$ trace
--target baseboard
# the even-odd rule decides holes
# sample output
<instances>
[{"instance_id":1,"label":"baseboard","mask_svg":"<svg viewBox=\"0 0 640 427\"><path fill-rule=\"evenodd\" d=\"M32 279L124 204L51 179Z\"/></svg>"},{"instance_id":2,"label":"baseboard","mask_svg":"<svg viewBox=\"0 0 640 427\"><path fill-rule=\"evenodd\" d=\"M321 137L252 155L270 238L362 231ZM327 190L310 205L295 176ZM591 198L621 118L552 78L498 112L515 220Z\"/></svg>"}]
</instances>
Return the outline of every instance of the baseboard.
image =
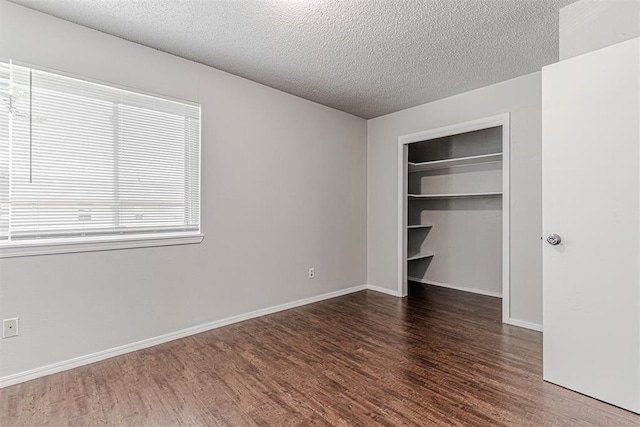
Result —
<instances>
[{"instance_id":1,"label":"baseboard","mask_svg":"<svg viewBox=\"0 0 640 427\"><path fill-rule=\"evenodd\" d=\"M232 324L297 307L333 298L367 289L368 285L360 285L345 289L270 307L192 327L178 331L147 339L106 350L33 369L0 378L0 388L6 387L63 371L104 360L112 357L147 348L174 340Z\"/></svg>"},{"instance_id":2,"label":"baseboard","mask_svg":"<svg viewBox=\"0 0 640 427\"><path fill-rule=\"evenodd\" d=\"M504 323L528 329L534 330L539 332L543 332L543 325L525 321L520 320L511 318L504 320Z\"/></svg>"},{"instance_id":3,"label":"baseboard","mask_svg":"<svg viewBox=\"0 0 640 427\"><path fill-rule=\"evenodd\" d=\"M389 295L396 297L401 297L402 295L396 290L385 288L368 284L366 287L368 289L377 292Z\"/></svg>"},{"instance_id":4,"label":"baseboard","mask_svg":"<svg viewBox=\"0 0 640 427\"><path fill-rule=\"evenodd\" d=\"M502 298L502 294L499 292L495 292L472 288L465 287L454 285L428 280L420 279L413 277L408 277L407 280L426 284L446 288L467 292L498 298Z\"/></svg>"}]
</instances>

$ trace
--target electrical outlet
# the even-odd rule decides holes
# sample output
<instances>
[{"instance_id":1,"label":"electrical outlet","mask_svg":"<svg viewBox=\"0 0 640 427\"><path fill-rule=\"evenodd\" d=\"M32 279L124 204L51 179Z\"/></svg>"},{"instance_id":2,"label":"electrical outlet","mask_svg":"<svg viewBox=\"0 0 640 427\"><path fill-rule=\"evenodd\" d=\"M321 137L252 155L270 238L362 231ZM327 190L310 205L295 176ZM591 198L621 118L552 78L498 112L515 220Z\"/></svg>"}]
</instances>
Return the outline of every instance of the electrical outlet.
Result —
<instances>
[{"instance_id":1,"label":"electrical outlet","mask_svg":"<svg viewBox=\"0 0 640 427\"><path fill-rule=\"evenodd\" d=\"M311 279L313 279L315 276L315 270L312 266L312 268L309 268L308 274L308 278Z\"/></svg>"},{"instance_id":2,"label":"electrical outlet","mask_svg":"<svg viewBox=\"0 0 640 427\"><path fill-rule=\"evenodd\" d=\"M13 318L9 319L3 319L3 333L2 337L7 338L17 336L19 332L19 318Z\"/></svg>"}]
</instances>

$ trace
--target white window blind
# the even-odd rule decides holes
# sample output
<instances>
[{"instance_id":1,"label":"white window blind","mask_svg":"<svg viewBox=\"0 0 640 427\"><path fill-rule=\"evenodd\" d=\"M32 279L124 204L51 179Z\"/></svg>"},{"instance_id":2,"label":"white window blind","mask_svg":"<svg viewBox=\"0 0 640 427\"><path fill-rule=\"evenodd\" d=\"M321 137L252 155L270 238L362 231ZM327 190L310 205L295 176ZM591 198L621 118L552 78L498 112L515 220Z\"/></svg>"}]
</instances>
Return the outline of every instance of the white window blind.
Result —
<instances>
[{"instance_id":1,"label":"white window blind","mask_svg":"<svg viewBox=\"0 0 640 427\"><path fill-rule=\"evenodd\" d=\"M118 236L199 233L200 225L200 106L142 94L12 64L0 62L0 242L9 245L13 242L87 238L99 236Z\"/></svg>"}]
</instances>

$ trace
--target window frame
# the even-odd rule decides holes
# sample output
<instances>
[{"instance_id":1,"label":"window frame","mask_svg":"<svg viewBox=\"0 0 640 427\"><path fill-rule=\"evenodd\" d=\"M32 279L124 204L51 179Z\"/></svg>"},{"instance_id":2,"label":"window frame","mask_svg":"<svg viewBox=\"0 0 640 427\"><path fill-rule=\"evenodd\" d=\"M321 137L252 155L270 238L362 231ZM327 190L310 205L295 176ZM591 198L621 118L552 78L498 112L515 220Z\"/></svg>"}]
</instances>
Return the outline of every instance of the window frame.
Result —
<instances>
[{"instance_id":1,"label":"window frame","mask_svg":"<svg viewBox=\"0 0 640 427\"><path fill-rule=\"evenodd\" d=\"M7 258L53 254L76 253L111 250L198 244L202 242L204 238L202 231L202 104L125 86L43 67L7 59L0 57L0 62L58 75L133 93L198 107L198 163L197 167L198 175L198 229L193 231L161 232L132 233L118 232L112 234L64 237L60 238L40 238L12 240L0 240L0 259Z\"/></svg>"}]
</instances>

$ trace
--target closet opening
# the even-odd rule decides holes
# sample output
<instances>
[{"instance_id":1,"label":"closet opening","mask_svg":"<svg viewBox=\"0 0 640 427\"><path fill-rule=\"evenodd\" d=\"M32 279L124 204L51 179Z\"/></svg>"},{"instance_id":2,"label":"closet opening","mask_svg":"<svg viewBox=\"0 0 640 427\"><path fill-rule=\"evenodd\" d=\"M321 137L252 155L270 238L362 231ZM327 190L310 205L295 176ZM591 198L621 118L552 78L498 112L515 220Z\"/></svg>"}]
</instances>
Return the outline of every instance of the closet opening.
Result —
<instances>
[{"instance_id":1,"label":"closet opening","mask_svg":"<svg viewBox=\"0 0 640 427\"><path fill-rule=\"evenodd\" d=\"M508 324L510 318L509 299L509 114L501 115L399 137L399 159L398 294L403 297L408 295L409 286L436 286L502 298L502 321Z\"/></svg>"}]
</instances>

